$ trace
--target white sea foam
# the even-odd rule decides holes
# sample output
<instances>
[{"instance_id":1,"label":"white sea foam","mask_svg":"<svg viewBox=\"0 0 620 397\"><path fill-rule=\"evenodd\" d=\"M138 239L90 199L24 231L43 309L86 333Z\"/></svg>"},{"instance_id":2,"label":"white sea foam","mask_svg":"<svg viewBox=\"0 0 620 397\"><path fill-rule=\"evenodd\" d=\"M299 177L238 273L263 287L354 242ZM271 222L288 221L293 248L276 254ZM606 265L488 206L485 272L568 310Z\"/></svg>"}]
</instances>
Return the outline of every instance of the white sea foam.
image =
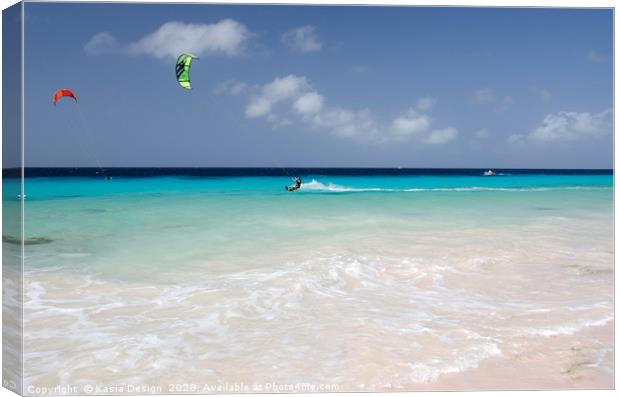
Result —
<instances>
[{"instance_id":1,"label":"white sea foam","mask_svg":"<svg viewBox=\"0 0 620 397\"><path fill-rule=\"evenodd\" d=\"M459 358L451 365L446 366L439 362L435 362L431 364L410 364L411 371L410 378L415 383L425 383L437 380L441 375L459 372L472 368L476 368L481 361L488 358L501 355L502 353L496 343L488 343L473 347L466 351L461 353Z\"/></svg>"},{"instance_id":2,"label":"white sea foam","mask_svg":"<svg viewBox=\"0 0 620 397\"><path fill-rule=\"evenodd\" d=\"M609 316L594 320L583 320L583 321L567 325L559 325L551 327L526 328L521 331L533 335L539 335L548 337L560 335L571 335L581 331L589 327L594 327L603 326L612 321L613 321L613 316Z\"/></svg>"},{"instance_id":3,"label":"white sea foam","mask_svg":"<svg viewBox=\"0 0 620 397\"><path fill-rule=\"evenodd\" d=\"M185 284L161 285L55 278L46 273L29 272L26 297L26 348L30 374L56 372L63 381L76 384L105 380L89 378L79 368L94 366L115 372L116 381L145 380L144 373L161 382L173 381L175 368L183 368L189 376L211 382L248 381L258 378L284 382L301 379L325 383L338 383L353 391L362 380L367 391L436 381L441 376L477 367L482 360L503 355L501 344L523 341L533 337L572 334L586 327L604 325L613 318L598 314L611 311L611 301L597 301L589 304L540 300L537 294L497 295L494 288L473 291L470 283L486 283L490 275L459 270L489 262L492 258L467 258L458 264L433 263L424 258L407 258L337 254L318 254L306 261L290 261L269 269L246 270L223 274L195 274ZM521 273L511 275L515 268L505 275L494 273L498 280L507 277L517 285L523 282ZM549 325L549 312L556 314L571 312L573 317L559 316L557 325ZM364 371L368 356L382 364L371 371ZM30 375L28 381L37 383L37 375ZM507 259L501 257L495 260L505 264ZM313 369L311 373L304 370L309 364Z\"/></svg>"},{"instance_id":4,"label":"white sea foam","mask_svg":"<svg viewBox=\"0 0 620 397\"><path fill-rule=\"evenodd\" d=\"M302 183L301 190L319 191L342 192L354 192L377 191L397 191L393 189L375 188L355 188L343 186L338 185L330 182L325 184L314 179L312 181L307 183Z\"/></svg>"},{"instance_id":5,"label":"white sea foam","mask_svg":"<svg viewBox=\"0 0 620 397\"><path fill-rule=\"evenodd\" d=\"M300 190L307 191L334 192L334 193L355 192L475 192L494 191L517 192L537 192L556 191L579 190L611 190L613 187L599 186L577 186L523 187L492 187L474 186L460 187L438 188L391 188L369 187L350 187L335 184L331 182L325 183L312 179L311 182L303 183Z\"/></svg>"}]
</instances>

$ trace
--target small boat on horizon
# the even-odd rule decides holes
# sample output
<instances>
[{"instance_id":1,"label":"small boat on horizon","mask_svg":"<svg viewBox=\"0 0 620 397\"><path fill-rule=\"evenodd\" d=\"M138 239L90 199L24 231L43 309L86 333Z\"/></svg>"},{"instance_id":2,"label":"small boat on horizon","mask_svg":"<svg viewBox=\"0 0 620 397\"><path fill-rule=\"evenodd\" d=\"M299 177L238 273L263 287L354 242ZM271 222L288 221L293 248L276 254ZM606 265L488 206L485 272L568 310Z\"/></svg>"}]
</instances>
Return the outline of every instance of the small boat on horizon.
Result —
<instances>
[{"instance_id":1,"label":"small boat on horizon","mask_svg":"<svg viewBox=\"0 0 620 397\"><path fill-rule=\"evenodd\" d=\"M492 170L488 170L483 173L484 176L495 176L498 174Z\"/></svg>"}]
</instances>

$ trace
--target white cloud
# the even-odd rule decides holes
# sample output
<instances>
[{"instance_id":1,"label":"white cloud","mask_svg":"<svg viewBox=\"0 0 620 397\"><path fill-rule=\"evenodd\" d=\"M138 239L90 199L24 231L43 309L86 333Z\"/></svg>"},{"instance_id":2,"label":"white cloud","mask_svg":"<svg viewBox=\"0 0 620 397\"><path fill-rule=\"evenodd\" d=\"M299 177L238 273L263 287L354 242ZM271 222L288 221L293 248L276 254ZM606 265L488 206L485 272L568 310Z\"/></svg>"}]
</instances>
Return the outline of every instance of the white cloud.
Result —
<instances>
[{"instance_id":1,"label":"white cloud","mask_svg":"<svg viewBox=\"0 0 620 397\"><path fill-rule=\"evenodd\" d=\"M316 113L320 112L323 106L324 98L323 96L315 92L309 92L301 96L295 101L293 106L298 113L304 115L316 114Z\"/></svg>"},{"instance_id":2,"label":"white cloud","mask_svg":"<svg viewBox=\"0 0 620 397\"><path fill-rule=\"evenodd\" d=\"M430 117L424 114L419 113L415 109L411 109L405 114L392 120L392 130L395 135L402 137L415 135L419 135L427 131L431 123Z\"/></svg>"},{"instance_id":3,"label":"white cloud","mask_svg":"<svg viewBox=\"0 0 620 397\"><path fill-rule=\"evenodd\" d=\"M416 106L418 110L423 111L427 111L429 110L435 105L436 101L434 98L430 97L425 97L420 99L419 99Z\"/></svg>"},{"instance_id":4,"label":"white cloud","mask_svg":"<svg viewBox=\"0 0 620 397\"><path fill-rule=\"evenodd\" d=\"M191 24L180 22L167 22L158 29L135 42L129 45L129 52L136 54L148 54L160 59L169 58L175 58L183 52L188 52L198 56L206 54L222 54L232 56L240 54L252 34L245 25L231 19L225 19L216 23L210 24Z\"/></svg>"},{"instance_id":5,"label":"white cloud","mask_svg":"<svg viewBox=\"0 0 620 397\"><path fill-rule=\"evenodd\" d=\"M309 52L320 51L323 46L315 32L316 28L310 25L307 25L285 32L282 37L282 41L291 48L296 51L303 52Z\"/></svg>"},{"instance_id":6,"label":"white cloud","mask_svg":"<svg viewBox=\"0 0 620 397\"><path fill-rule=\"evenodd\" d=\"M113 35L108 32L101 32L96 34L84 45L84 49L87 55L96 56L116 51L118 48L118 43L116 39Z\"/></svg>"},{"instance_id":7,"label":"white cloud","mask_svg":"<svg viewBox=\"0 0 620 397\"><path fill-rule=\"evenodd\" d=\"M472 94L471 98L471 102L478 105L483 105L493 103L496 99L496 95L494 89L490 88L482 88L477 90Z\"/></svg>"},{"instance_id":8,"label":"white cloud","mask_svg":"<svg viewBox=\"0 0 620 397\"><path fill-rule=\"evenodd\" d=\"M555 114L550 114L545 117L541 125L531 132L528 136L529 139L540 142L563 141L571 141L596 137L607 133L611 131L611 110L610 109L594 114L587 112L559 112Z\"/></svg>"},{"instance_id":9,"label":"white cloud","mask_svg":"<svg viewBox=\"0 0 620 397\"><path fill-rule=\"evenodd\" d=\"M438 144L445 144L455 139L458 134L458 130L452 127L442 129L433 131L423 140L425 143L437 145Z\"/></svg>"},{"instance_id":10,"label":"white cloud","mask_svg":"<svg viewBox=\"0 0 620 397\"><path fill-rule=\"evenodd\" d=\"M368 110L355 111L343 108L324 108L325 98L317 92L313 90L305 77L289 75L284 77L278 77L260 88L260 94L251 98L246 108L245 115L252 118L263 117L273 125L278 126L283 125L281 120L289 120L274 111L274 104L289 102L292 110L313 127L326 129L337 136L367 140L378 133L378 129L375 120Z\"/></svg>"},{"instance_id":11,"label":"white cloud","mask_svg":"<svg viewBox=\"0 0 620 397\"><path fill-rule=\"evenodd\" d=\"M316 129L324 130L336 136L353 139L360 141L377 143L393 141L401 141L413 138L422 143L433 144L443 144L452 141L459 132L454 128L448 128L430 131L432 120L430 116L421 111L421 109L430 109L436 101L429 97L420 99L416 105L400 116L395 118L388 124L379 123L369 109L355 110L342 107L327 106L325 97L315 90L304 76L289 75L277 78L262 86L250 86L245 83L236 91L241 82L231 81L218 84L219 92L226 93L243 92L250 98L245 110L246 118L263 118L274 127L289 126L296 120Z\"/></svg>"},{"instance_id":12,"label":"white cloud","mask_svg":"<svg viewBox=\"0 0 620 397\"><path fill-rule=\"evenodd\" d=\"M257 117L268 116L271 112L273 105L280 102L297 97L304 91L309 88L306 78L293 75L289 75L284 77L279 77L262 87L260 95L254 97L250 102L246 108L246 116L251 117Z\"/></svg>"},{"instance_id":13,"label":"white cloud","mask_svg":"<svg viewBox=\"0 0 620 397\"><path fill-rule=\"evenodd\" d=\"M483 139L488 137L489 135L488 130L486 129L481 129L477 131L476 130L475 134L474 134L476 138Z\"/></svg>"},{"instance_id":14,"label":"white cloud","mask_svg":"<svg viewBox=\"0 0 620 397\"><path fill-rule=\"evenodd\" d=\"M313 117L312 122L315 127L321 127L329 129L332 133L338 136L350 138L355 138L363 140L369 140L378 139L379 129L375 120L369 110L354 111L342 108L332 108L320 113Z\"/></svg>"},{"instance_id":15,"label":"white cloud","mask_svg":"<svg viewBox=\"0 0 620 397\"><path fill-rule=\"evenodd\" d=\"M587 52L585 57L588 61L598 63L603 62L606 58L604 55L597 52L593 50L591 50Z\"/></svg>"},{"instance_id":16,"label":"white cloud","mask_svg":"<svg viewBox=\"0 0 620 397\"><path fill-rule=\"evenodd\" d=\"M390 134L385 138L388 140L402 140L414 137L424 143L436 145L441 144L445 144L455 139L458 134L458 129L451 127L429 131L433 121L430 116L422 112L421 109L429 110L436 101L430 98L423 98L417 102L416 108L410 109L404 114L392 120Z\"/></svg>"}]
</instances>

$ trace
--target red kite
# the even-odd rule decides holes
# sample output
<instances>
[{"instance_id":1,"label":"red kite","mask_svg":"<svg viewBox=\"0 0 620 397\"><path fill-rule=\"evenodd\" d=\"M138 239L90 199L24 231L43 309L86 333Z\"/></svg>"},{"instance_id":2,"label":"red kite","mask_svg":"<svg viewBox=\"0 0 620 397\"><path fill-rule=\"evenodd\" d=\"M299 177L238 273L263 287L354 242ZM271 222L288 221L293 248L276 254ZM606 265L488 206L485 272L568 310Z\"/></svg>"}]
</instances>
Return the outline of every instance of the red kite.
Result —
<instances>
[{"instance_id":1,"label":"red kite","mask_svg":"<svg viewBox=\"0 0 620 397\"><path fill-rule=\"evenodd\" d=\"M71 90L67 89L59 89L54 93L53 98L53 103L56 107L56 103L60 98L65 97L70 97L74 99L77 103L77 98L73 92Z\"/></svg>"}]
</instances>

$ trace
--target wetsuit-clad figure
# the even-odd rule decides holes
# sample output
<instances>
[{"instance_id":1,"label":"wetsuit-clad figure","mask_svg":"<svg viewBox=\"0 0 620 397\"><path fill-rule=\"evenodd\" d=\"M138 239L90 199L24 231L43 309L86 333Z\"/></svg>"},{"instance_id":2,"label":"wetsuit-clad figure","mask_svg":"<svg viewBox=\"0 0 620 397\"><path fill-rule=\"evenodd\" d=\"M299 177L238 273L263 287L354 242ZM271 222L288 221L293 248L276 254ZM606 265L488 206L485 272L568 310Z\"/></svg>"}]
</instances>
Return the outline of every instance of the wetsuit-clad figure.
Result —
<instances>
[{"instance_id":1,"label":"wetsuit-clad figure","mask_svg":"<svg viewBox=\"0 0 620 397\"><path fill-rule=\"evenodd\" d=\"M292 186L287 186L285 187L287 191L293 191L298 190L301 186L302 182L300 177L296 177L294 181L294 185Z\"/></svg>"}]
</instances>

